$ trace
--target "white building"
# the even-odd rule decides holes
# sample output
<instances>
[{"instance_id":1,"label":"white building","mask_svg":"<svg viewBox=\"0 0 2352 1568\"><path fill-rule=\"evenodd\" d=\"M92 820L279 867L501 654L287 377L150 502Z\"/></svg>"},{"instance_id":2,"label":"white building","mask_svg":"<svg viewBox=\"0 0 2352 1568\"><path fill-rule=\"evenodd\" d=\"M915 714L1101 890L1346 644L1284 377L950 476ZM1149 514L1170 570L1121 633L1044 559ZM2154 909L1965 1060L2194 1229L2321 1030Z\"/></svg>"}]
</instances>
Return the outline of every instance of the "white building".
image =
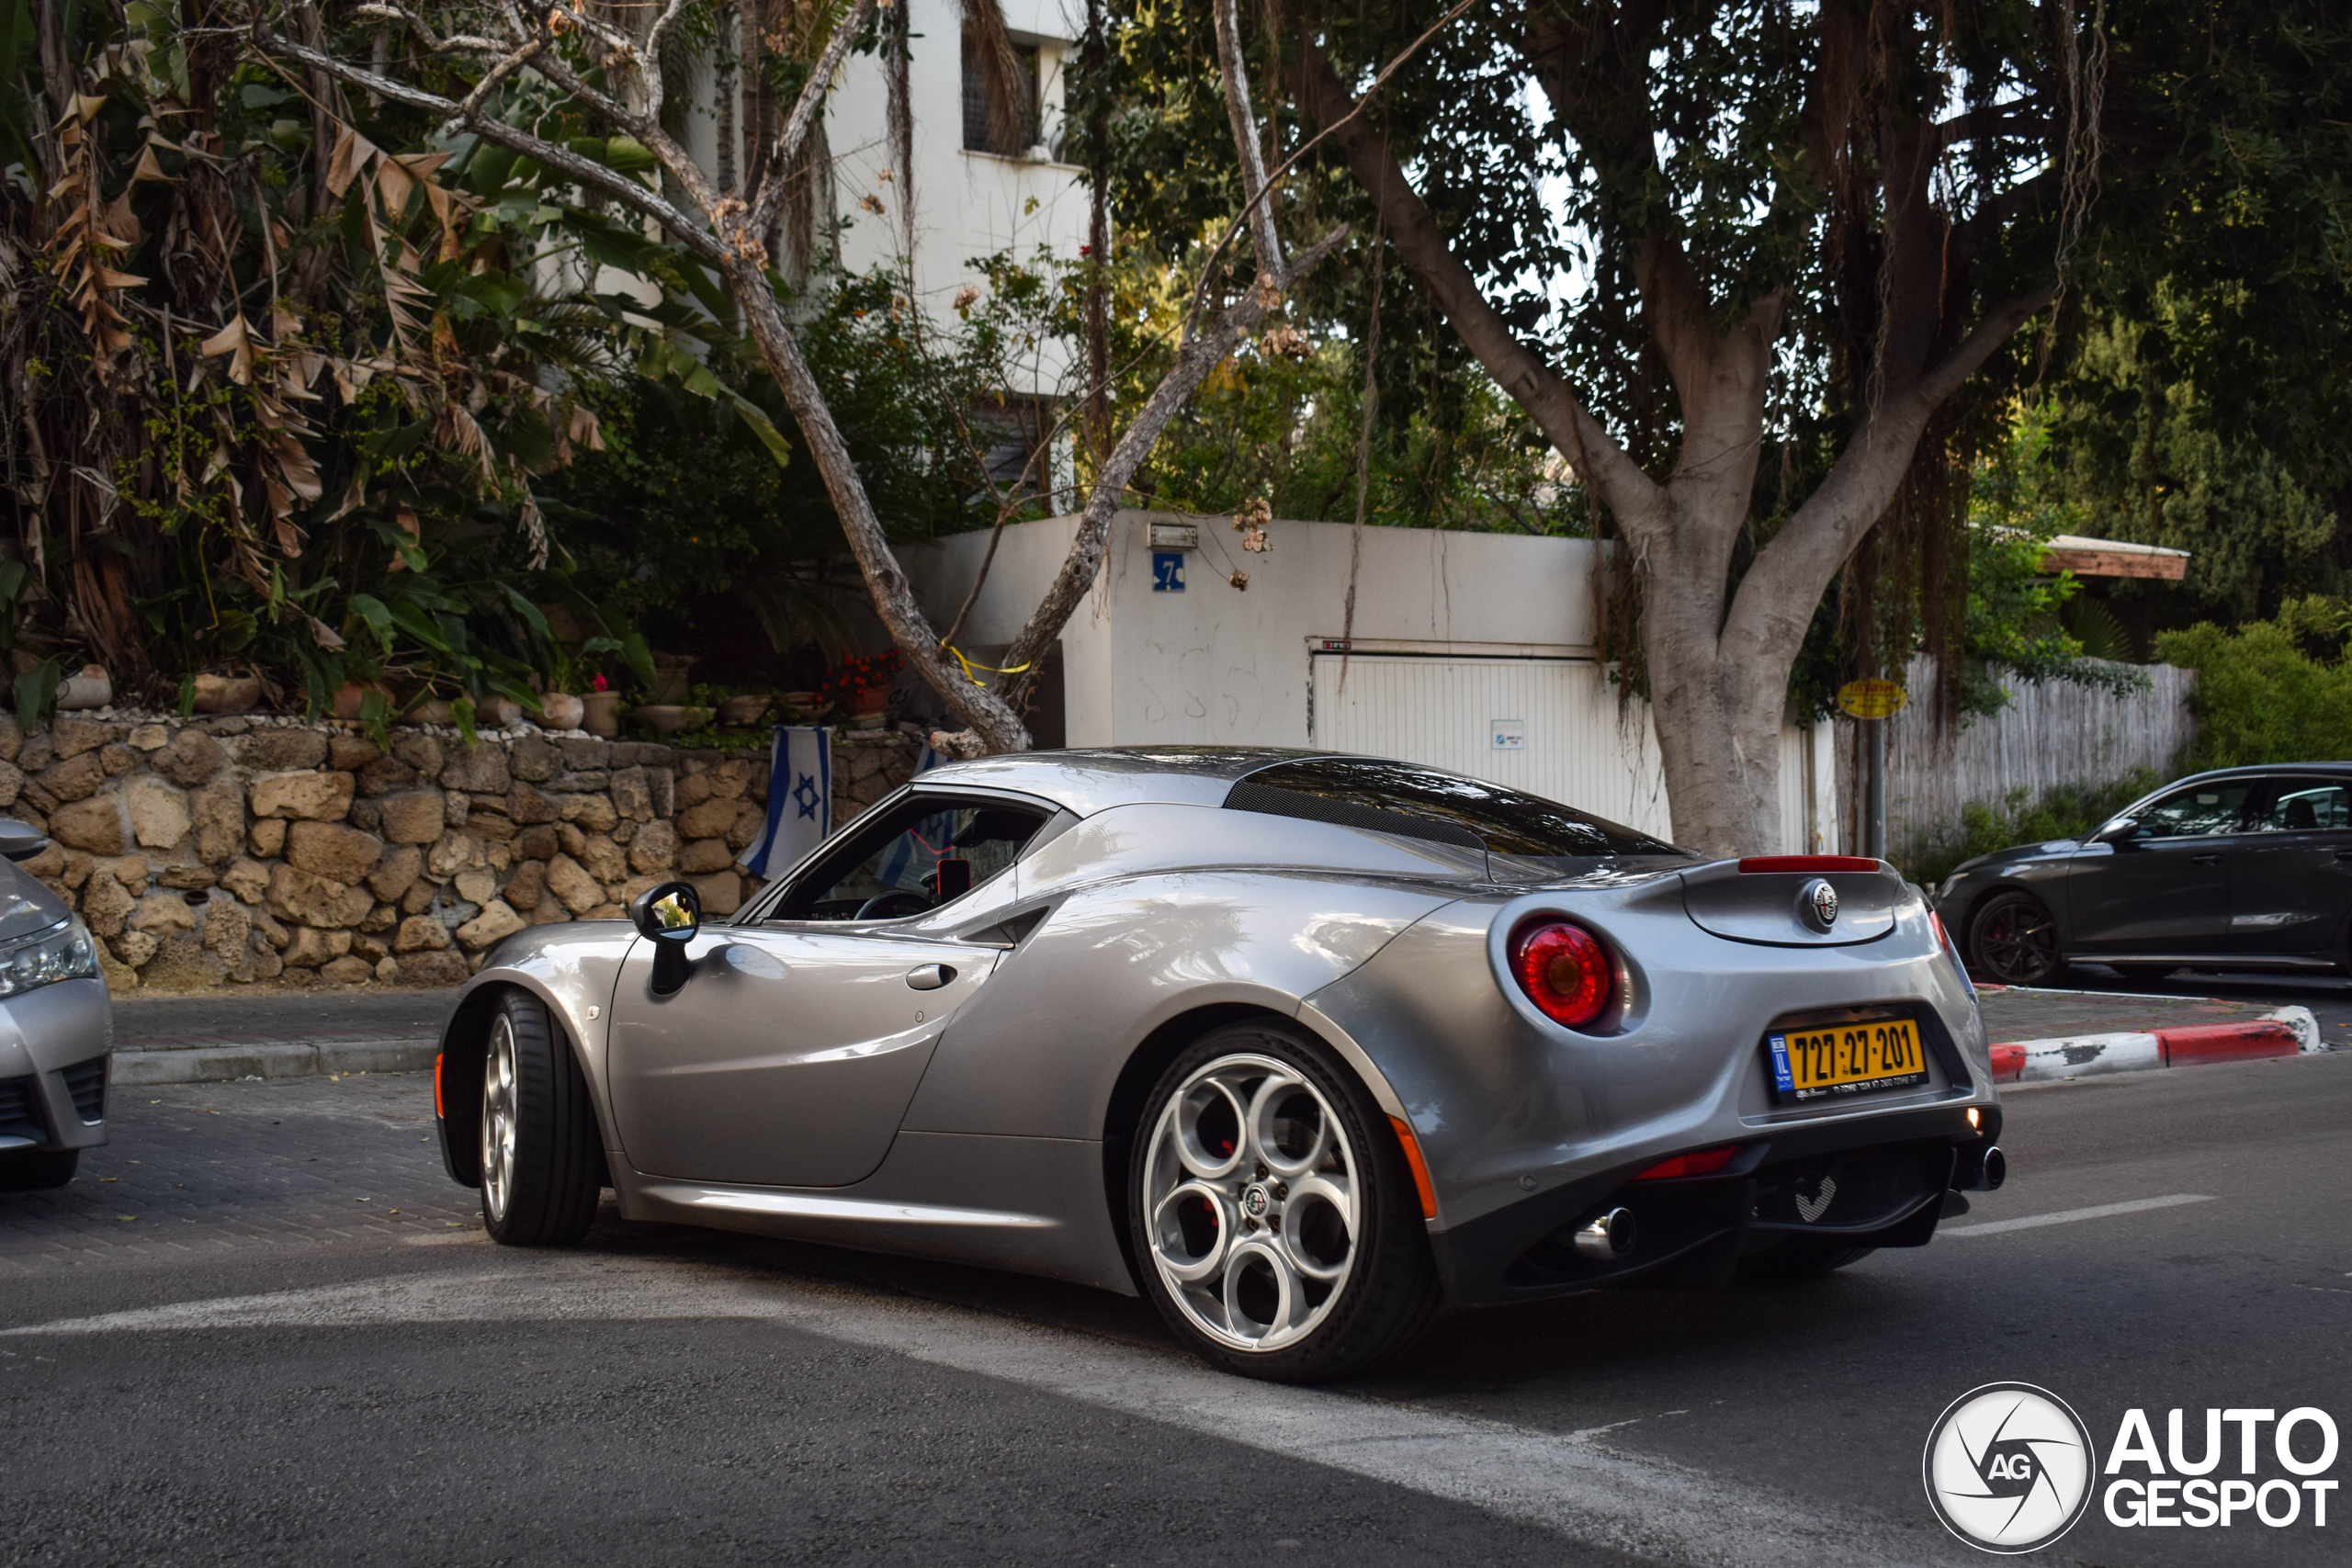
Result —
<instances>
[{"instance_id":1,"label":"white building","mask_svg":"<svg viewBox=\"0 0 2352 1568\"><path fill-rule=\"evenodd\" d=\"M963 30L957 0L901 0L908 17L912 167L895 169L888 129L886 65L876 55L852 56L829 103L827 130L833 152L842 265L854 274L904 264L907 209L911 208L914 294L936 318L946 313L958 288L978 280L967 262L1003 251L1026 262L1043 246L1065 260L1076 260L1088 237L1089 195L1082 168L1063 161L1065 80L1082 27L1058 0L1001 0L1014 48L1028 74L1031 101L1015 107L1026 145L1004 144L991 130L986 77ZM867 196L885 209L879 215L858 204Z\"/></svg>"},{"instance_id":2,"label":"white building","mask_svg":"<svg viewBox=\"0 0 2352 1568\"><path fill-rule=\"evenodd\" d=\"M1367 526L1362 533L1351 636L1346 611L1353 530L1346 524L1275 521L1269 553L1243 553L1229 518L1183 519L1129 511L1115 519L1097 585L1066 628L1033 717L1042 745L1223 744L1317 748L1417 761L1515 786L1670 838L1670 823L1659 757L1645 704L1622 702L1593 645L1590 540ZM968 657L991 664L1036 604L1065 558L1078 520L1062 516L1008 527L960 643ZM1757 852L1828 852L1838 841L1835 758L1829 725L1783 728L1781 767L1782 841ZM975 532L902 552L926 614L944 626L968 590L989 536ZM1248 573L1246 591L1230 584L1235 570Z\"/></svg>"}]
</instances>

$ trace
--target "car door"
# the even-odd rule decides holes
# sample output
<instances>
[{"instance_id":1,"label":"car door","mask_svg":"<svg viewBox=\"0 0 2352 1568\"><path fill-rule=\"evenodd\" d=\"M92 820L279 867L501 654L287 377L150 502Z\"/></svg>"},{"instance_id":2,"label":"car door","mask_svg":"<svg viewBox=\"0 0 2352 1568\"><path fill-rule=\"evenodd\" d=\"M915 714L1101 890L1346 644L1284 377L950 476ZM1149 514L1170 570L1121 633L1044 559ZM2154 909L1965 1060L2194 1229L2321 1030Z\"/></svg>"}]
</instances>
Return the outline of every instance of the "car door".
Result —
<instances>
[{"instance_id":1,"label":"car door","mask_svg":"<svg viewBox=\"0 0 2352 1568\"><path fill-rule=\"evenodd\" d=\"M2086 957L2171 956L2224 953L2231 940L2232 851L2237 847L2253 780L2227 779L2189 784L2142 807L2126 827L2111 830L2075 852L2066 876L2070 952Z\"/></svg>"},{"instance_id":2,"label":"car door","mask_svg":"<svg viewBox=\"0 0 2352 1568\"><path fill-rule=\"evenodd\" d=\"M736 924L707 928L691 944L688 979L668 996L651 990L650 943L639 942L624 964L616 990L607 1066L615 1122L631 1168L650 1175L736 1185L836 1187L863 1179L882 1163L941 1034L989 977L1004 949L993 936L958 937L1002 908L1016 886L1010 865L1049 809L927 795L871 814L796 874L780 897L754 903ZM970 887L941 902L927 891L958 859L969 863Z\"/></svg>"},{"instance_id":3,"label":"car door","mask_svg":"<svg viewBox=\"0 0 2352 1568\"><path fill-rule=\"evenodd\" d=\"M2255 803L2232 885L2232 931L2236 951L2249 954L2297 955L2341 959L2346 917L2352 910L2352 791L2344 778L2283 776L2268 781Z\"/></svg>"}]
</instances>

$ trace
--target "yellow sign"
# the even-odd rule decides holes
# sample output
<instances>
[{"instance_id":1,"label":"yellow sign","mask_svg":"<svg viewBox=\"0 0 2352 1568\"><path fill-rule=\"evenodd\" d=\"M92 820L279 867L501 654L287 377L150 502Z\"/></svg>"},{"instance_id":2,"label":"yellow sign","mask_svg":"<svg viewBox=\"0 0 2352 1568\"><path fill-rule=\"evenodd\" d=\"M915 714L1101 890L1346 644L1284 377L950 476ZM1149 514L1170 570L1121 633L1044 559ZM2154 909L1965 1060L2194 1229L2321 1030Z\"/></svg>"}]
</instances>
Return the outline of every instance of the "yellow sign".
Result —
<instances>
[{"instance_id":1,"label":"yellow sign","mask_svg":"<svg viewBox=\"0 0 2352 1568\"><path fill-rule=\"evenodd\" d=\"M1857 718L1880 719L1893 716L1902 709L1906 700L1904 689L1894 682L1883 679L1871 678L1848 682L1838 693L1838 706L1847 714Z\"/></svg>"}]
</instances>

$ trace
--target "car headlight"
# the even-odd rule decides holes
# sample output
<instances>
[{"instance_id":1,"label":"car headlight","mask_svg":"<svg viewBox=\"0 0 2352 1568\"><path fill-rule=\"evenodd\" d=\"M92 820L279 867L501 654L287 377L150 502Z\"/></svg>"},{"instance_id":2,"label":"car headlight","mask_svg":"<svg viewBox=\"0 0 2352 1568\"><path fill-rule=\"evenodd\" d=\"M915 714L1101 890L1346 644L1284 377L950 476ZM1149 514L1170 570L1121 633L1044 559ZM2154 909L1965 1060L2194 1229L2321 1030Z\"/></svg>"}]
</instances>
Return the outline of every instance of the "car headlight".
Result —
<instances>
[{"instance_id":1,"label":"car headlight","mask_svg":"<svg viewBox=\"0 0 2352 1568\"><path fill-rule=\"evenodd\" d=\"M99 975L96 940L78 918L70 918L28 937L0 946L0 998L16 996L57 981L74 978L96 978Z\"/></svg>"}]
</instances>

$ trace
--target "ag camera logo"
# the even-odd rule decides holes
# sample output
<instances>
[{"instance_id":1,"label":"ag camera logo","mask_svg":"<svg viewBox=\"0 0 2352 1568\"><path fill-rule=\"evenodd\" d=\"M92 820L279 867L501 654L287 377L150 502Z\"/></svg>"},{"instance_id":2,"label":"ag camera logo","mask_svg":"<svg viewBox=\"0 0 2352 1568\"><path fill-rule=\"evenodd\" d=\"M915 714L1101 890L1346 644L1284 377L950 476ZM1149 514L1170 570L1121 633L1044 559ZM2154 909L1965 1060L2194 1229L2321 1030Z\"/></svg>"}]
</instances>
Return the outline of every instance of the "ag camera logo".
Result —
<instances>
[{"instance_id":1,"label":"ag camera logo","mask_svg":"<svg viewBox=\"0 0 2352 1568\"><path fill-rule=\"evenodd\" d=\"M2069 1531L2089 1506L2098 1460L2086 1426L2062 1399L2033 1384L2004 1382L1981 1385L1958 1398L1933 1425L1923 1457L1923 1480L1930 1505L1944 1526L1968 1544L1997 1554L2022 1554L2044 1548Z\"/></svg>"}]
</instances>

